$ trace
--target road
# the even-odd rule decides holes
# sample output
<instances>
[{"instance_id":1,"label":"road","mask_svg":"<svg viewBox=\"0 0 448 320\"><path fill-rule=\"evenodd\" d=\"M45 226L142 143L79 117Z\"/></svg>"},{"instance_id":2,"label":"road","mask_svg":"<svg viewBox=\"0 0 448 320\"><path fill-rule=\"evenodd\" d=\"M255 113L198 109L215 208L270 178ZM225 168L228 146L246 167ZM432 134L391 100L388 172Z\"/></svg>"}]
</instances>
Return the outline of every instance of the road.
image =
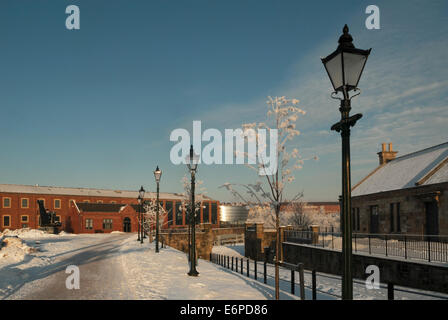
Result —
<instances>
[{"instance_id":1,"label":"road","mask_svg":"<svg viewBox=\"0 0 448 320\"><path fill-rule=\"evenodd\" d=\"M132 293L128 289L123 273L121 259L123 258L118 252L123 242L130 235L116 234L112 234L108 236L100 237L80 238L81 242L80 246L71 250L67 250L56 257L50 267L42 268L43 273L38 273L29 281L14 293L10 295L7 299L26 299L30 300L43 299L59 300L98 299L133 299ZM79 267L80 273L80 289L72 289L70 290L66 288L66 280L70 275L65 272L68 265L74 265Z\"/></svg>"}]
</instances>

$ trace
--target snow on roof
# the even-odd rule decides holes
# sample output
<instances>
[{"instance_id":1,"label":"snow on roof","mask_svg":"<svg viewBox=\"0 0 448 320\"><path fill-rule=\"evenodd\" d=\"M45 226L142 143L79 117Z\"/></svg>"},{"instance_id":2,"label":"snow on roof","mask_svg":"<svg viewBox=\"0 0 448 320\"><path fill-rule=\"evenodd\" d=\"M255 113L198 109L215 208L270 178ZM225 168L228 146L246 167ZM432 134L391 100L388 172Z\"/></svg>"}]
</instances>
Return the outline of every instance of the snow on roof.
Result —
<instances>
[{"instance_id":1,"label":"snow on roof","mask_svg":"<svg viewBox=\"0 0 448 320\"><path fill-rule=\"evenodd\" d=\"M414 187L418 185L426 185L445 182L448 182L448 142L438 145L399 157L378 168L352 189L352 197L387 191L396 190Z\"/></svg>"},{"instance_id":2,"label":"snow on roof","mask_svg":"<svg viewBox=\"0 0 448 320\"><path fill-rule=\"evenodd\" d=\"M116 190L104 189L82 188L59 187L49 186L27 185L5 184L0 184L0 193L11 193L34 194L64 195L83 196L113 197L122 198L138 198L138 191ZM184 198L182 194L174 193L160 192L160 199L179 200ZM145 192L145 198L149 199L156 198L156 192ZM213 200L204 195L197 195L198 200Z\"/></svg>"}]
</instances>

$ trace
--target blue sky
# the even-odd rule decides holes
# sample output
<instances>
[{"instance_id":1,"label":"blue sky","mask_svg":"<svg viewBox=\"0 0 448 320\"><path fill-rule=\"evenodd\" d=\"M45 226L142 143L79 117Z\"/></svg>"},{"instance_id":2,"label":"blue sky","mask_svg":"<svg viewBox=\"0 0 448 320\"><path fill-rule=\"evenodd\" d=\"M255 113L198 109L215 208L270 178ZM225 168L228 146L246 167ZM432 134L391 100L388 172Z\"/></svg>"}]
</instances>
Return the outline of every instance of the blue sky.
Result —
<instances>
[{"instance_id":1,"label":"blue sky","mask_svg":"<svg viewBox=\"0 0 448 320\"><path fill-rule=\"evenodd\" d=\"M392 142L399 155L448 141L448 74L446 65L448 22L447 1L316 1L312 2L290 1L117 1L5 0L0 2L0 107L2 118L0 129L0 183L33 184L138 190L141 184L153 192L155 187L152 171L158 164L163 171L161 190L173 192L183 191L180 181L187 169L170 163L169 152L174 143L169 141L170 132L178 127L192 131L192 120L201 120L203 128L239 128L244 123L265 120L266 96L285 96L300 99L300 106L308 113L296 122L302 134L293 142L305 159L317 154L319 161L307 161L289 188L291 195L303 189L307 200L336 200L340 192L340 136L328 128L339 119L338 103L330 98L331 84L319 59L335 50L344 23L348 24L356 46L364 49L373 48L359 85L363 93L352 101L352 113L360 112L365 115L352 131L352 182L355 183L378 165L377 154L382 142ZM228 165L202 165L198 174L209 196L222 200L233 200L227 191L217 188L225 182L244 183L254 182L257 178L254 172L244 166ZM81 30L70 31L65 28L65 7L71 4L79 5L81 13ZM381 13L381 30L367 30L365 8L371 4L378 5Z\"/></svg>"}]
</instances>

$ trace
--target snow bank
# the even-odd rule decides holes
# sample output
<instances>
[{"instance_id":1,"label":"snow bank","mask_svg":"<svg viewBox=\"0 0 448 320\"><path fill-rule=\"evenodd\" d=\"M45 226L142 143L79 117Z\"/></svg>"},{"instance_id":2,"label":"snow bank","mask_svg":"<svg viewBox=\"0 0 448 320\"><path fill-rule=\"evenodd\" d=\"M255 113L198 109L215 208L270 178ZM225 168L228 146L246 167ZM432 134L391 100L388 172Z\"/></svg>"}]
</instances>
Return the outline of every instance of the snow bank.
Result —
<instances>
[{"instance_id":1,"label":"snow bank","mask_svg":"<svg viewBox=\"0 0 448 320\"><path fill-rule=\"evenodd\" d=\"M35 229L25 228L13 230L6 229L2 232L4 233L0 233L0 238L1 236L12 237L18 237L22 239L34 239L45 238L63 236L72 236L75 234L68 233L64 231L62 231L58 234L51 234L41 230Z\"/></svg>"},{"instance_id":2,"label":"snow bank","mask_svg":"<svg viewBox=\"0 0 448 320\"><path fill-rule=\"evenodd\" d=\"M6 263L18 262L23 261L28 254L38 251L34 248L29 246L21 239L17 237L8 237L1 239L0 246L1 244L0 253L0 263L8 262Z\"/></svg>"}]
</instances>

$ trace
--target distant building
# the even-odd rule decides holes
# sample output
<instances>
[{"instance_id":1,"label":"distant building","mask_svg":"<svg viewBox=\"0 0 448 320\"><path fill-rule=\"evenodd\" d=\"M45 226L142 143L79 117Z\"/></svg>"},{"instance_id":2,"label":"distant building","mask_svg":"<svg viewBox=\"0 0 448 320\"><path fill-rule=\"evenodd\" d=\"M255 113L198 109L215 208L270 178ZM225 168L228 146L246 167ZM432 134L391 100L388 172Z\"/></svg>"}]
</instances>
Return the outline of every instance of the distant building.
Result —
<instances>
[{"instance_id":1,"label":"distant building","mask_svg":"<svg viewBox=\"0 0 448 320\"><path fill-rule=\"evenodd\" d=\"M135 208L137 204L138 191L115 190L82 188L71 188L61 187L0 184L0 230L8 229L33 228L39 228L39 208L36 200L43 200L45 208L56 213L57 220L62 223L62 229L68 232L83 233L120 231L137 232L137 214ZM186 226L185 211L181 210L182 194L160 192L160 201L167 212L167 220L162 225L167 228L177 228ZM200 222L209 222L214 226L219 226L219 202L203 195L197 195L196 199L202 203L200 211ZM145 195L145 200L156 199L156 193L148 191Z\"/></svg>"},{"instance_id":2,"label":"distant building","mask_svg":"<svg viewBox=\"0 0 448 320\"><path fill-rule=\"evenodd\" d=\"M325 201L317 202L308 202L304 201L303 204L304 204L303 208L304 212L312 214L331 214L338 213L339 215L340 209L340 204L337 202L323 202ZM281 211L284 212L288 213L294 211L294 205L290 203L284 203L281 207Z\"/></svg>"},{"instance_id":3,"label":"distant building","mask_svg":"<svg viewBox=\"0 0 448 320\"><path fill-rule=\"evenodd\" d=\"M448 142L408 154L400 157L396 157L397 151L392 150L392 144L382 144L382 151L378 152L379 160L379 166L352 188L352 205L353 227L354 232L372 233L401 234L448 235Z\"/></svg>"}]
</instances>

